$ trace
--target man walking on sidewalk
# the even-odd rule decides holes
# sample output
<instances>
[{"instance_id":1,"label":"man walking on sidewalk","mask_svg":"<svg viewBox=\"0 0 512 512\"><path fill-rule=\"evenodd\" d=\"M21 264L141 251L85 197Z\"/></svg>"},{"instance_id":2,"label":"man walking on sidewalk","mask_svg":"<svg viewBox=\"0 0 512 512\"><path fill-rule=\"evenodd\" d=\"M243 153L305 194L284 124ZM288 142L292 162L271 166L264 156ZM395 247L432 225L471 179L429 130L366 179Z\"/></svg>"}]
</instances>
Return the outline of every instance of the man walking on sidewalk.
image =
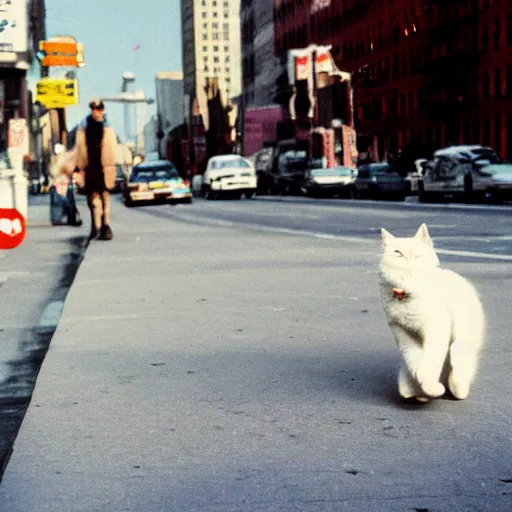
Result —
<instances>
[{"instance_id":1,"label":"man walking on sidewalk","mask_svg":"<svg viewBox=\"0 0 512 512\"><path fill-rule=\"evenodd\" d=\"M106 123L104 102L98 99L90 102L89 106L91 110L90 114L77 129L75 146L76 154L76 167L78 171L78 178L79 186L83 186L86 194L89 208L91 212L91 229L90 240L112 240L113 234L109 224L110 206L110 191L115 187L117 138L113 129Z\"/></svg>"}]
</instances>

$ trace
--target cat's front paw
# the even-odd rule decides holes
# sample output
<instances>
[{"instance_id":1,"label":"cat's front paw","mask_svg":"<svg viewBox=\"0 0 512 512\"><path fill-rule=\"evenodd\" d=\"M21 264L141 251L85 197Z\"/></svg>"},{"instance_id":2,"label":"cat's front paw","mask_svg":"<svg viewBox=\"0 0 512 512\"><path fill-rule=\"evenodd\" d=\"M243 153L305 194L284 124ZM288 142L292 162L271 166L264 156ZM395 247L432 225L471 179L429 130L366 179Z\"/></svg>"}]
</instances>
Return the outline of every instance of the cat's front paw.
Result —
<instances>
[{"instance_id":1,"label":"cat's front paw","mask_svg":"<svg viewBox=\"0 0 512 512\"><path fill-rule=\"evenodd\" d=\"M427 383L420 383L421 387L423 391L428 397L435 398L440 397L444 395L446 391L445 386L439 382L429 382Z\"/></svg>"}]
</instances>

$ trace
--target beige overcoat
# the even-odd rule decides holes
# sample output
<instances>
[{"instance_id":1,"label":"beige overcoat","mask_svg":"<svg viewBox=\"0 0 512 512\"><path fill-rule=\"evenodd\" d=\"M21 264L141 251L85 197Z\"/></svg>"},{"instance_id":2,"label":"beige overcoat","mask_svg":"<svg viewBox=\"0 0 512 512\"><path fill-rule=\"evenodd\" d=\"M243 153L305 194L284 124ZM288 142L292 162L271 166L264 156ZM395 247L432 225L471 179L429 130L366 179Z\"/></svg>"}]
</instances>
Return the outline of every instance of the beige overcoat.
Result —
<instances>
[{"instance_id":1,"label":"beige overcoat","mask_svg":"<svg viewBox=\"0 0 512 512\"><path fill-rule=\"evenodd\" d=\"M88 158L85 131L84 127L78 127L76 134L76 138L75 145L73 149L62 154L58 159L51 172L54 179L59 173L64 173L71 177L76 169L79 171L74 174L78 187L83 188L85 184L85 170L88 165ZM105 184L108 190L115 188L116 170L117 138L114 130L110 127L106 126L104 130L101 159L103 168Z\"/></svg>"}]
</instances>

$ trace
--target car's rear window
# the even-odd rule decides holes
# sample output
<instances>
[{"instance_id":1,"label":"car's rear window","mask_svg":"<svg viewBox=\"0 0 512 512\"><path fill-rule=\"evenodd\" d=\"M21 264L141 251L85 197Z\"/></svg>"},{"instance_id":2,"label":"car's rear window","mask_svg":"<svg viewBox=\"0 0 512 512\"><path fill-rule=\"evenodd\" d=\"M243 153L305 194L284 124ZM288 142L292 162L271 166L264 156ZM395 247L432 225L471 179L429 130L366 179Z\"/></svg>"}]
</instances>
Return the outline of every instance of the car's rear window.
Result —
<instances>
[{"instance_id":1,"label":"car's rear window","mask_svg":"<svg viewBox=\"0 0 512 512\"><path fill-rule=\"evenodd\" d=\"M144 182L160 180L164 180L175 179L179 177L179 175L176 169L171 167L166 167L148 168L144 168L134 169L131 177L130 181L135 182Z\"/></svg>"},{"instance_id":2,"label":"car's rear window","mask_svg":"<svg viewBox=\"0 0 512 512\"><path fill-rule=\"evenodd\" d=\"M250 166L244 159L240 158L234 158L230 159L211 160L211 169L220 169L243 168L249 168Z\"/></svg>"}]
</instances>

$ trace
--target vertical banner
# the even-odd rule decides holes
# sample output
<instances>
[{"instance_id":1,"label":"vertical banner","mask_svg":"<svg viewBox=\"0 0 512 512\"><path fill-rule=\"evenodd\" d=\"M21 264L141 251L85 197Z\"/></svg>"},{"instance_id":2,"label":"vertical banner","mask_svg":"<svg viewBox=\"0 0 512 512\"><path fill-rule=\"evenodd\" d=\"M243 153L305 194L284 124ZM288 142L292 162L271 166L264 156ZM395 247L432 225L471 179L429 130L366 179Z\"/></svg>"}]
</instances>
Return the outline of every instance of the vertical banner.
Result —
<instances>
[{"instance_id":1,"label":"vertical banner","mask_svg":"<svg viewBox=\"0 0 512 512\"><path fill-rule=\"evenodd\" d=\"M296 100L298 99L297 88L297 82L303 82L307 83L307 97L309 101L309 107L307 117L312 120L314 113L315 102L314 87L314 54L315 46L311 45L304 49L294 49L288 51L288 70L289 84L293 86L294 92L290 101L290 115L292 120L297 118Z\"/></svg>"},{"instance_id":2,"label":"vertical banner","mask_svg":"<svg viewBox=\"0 0 512 512\"><path fill-rule=\"evenodd\" d=\"M8 145L9 153L25 156L29 153L29 142L27 120L20 118L15 119L10 119L8 127Z\"/></svg>"},{"instance_id":3,"label":"vertical banner","mask_svg":"<svg viewBox=\"0 0 512 512\"><path fill-rule=\"evenodd\" d=\"M326 129L323 135L324 139L324 155L326 159L326 168L332 168L336 167L335 150L335 144L334 129Z\"/></svg>"},{"instance_id":4,"label":"vertical banner","mask_svg":"<svg viewBox=\"0 0 512 512\"><path fill-rule=\"evenodd\" d=\"M343 149L343 165L346 167L356 169L357 167L358 155L356 139L356 133L354 128L350 126L344 125L342 127Z\"/></svg>"},{"instance_id":5,"label":"vertical banner","mask_svg":"<svg viewBox=\"0 0 512 512\"><path fill-rule=\"evenodd\" d=\"M312 0L310 10L310 12L312 15L317 13L331 6L331 0Z\"/></svg>"}]
</instances>

